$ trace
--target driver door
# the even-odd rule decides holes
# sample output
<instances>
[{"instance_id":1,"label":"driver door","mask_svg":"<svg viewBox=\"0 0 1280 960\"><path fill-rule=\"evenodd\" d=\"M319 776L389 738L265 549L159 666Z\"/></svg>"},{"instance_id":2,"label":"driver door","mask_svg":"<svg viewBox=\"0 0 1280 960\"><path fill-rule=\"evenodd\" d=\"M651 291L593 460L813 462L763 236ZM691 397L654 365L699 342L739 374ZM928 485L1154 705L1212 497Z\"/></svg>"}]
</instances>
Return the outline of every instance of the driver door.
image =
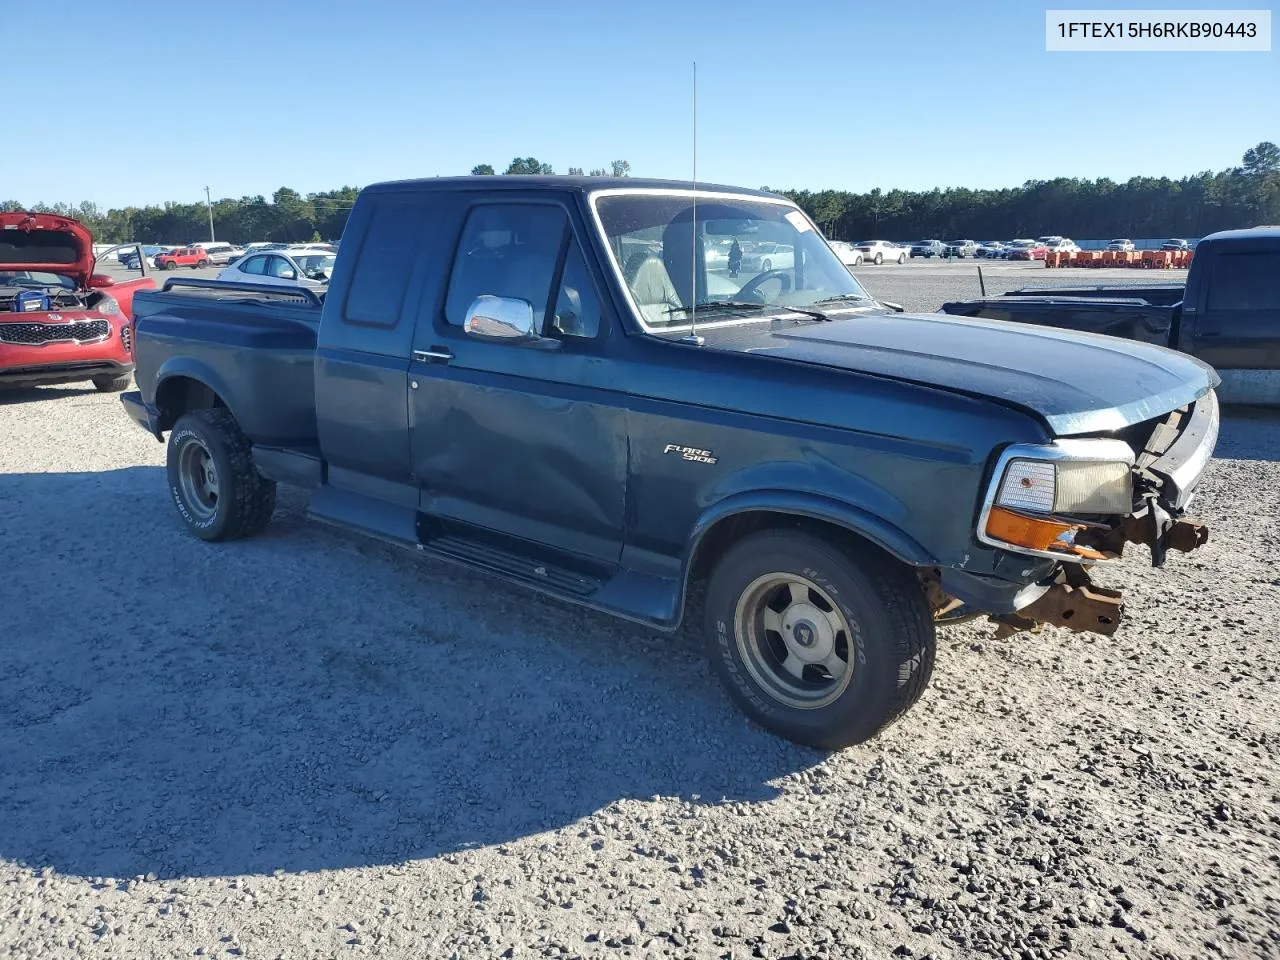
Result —
<instances>
[{"instance_id":1,"label":"driver door","mask_svg":"<svg viewBox=\"0 0 1280 960\"><path fill-rule=\"evenodd\" d=\"M420 509L473 541L495 543L511 553L571 558L567 565L596 570L616 567L622 546L628 462L626 419L605 345L610 327L570 209L543 197L477 202L467 211L445 296L418 320L409 372L410 441L414 475L420 487ZM470 306L483 294L525 302L532 308L542 338L534 341L506 342L467 335L461 326Z\"/></svg>"}]
</instances>

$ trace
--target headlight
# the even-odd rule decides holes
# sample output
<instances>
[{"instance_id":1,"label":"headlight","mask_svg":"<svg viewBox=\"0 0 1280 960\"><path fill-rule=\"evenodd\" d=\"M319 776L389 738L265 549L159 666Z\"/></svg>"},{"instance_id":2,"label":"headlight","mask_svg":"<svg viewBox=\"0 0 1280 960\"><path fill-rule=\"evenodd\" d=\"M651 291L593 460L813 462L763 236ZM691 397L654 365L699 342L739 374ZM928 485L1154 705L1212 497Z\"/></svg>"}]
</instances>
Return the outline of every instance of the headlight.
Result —
<instances>
[{"instance_id":1,"label":"headlight","mask_svg":"<svg viewBox=\"0 0 1280 960\"><path fill-rule=\"evenodd\" d=\"M1056 462L1026 459L1010 460L994 503L1013 509L1045 514L1095 515L1127 515L1132 509L1132 485L1131 464L1121 461L1097 462L1064 460Z\"/></svg>"},{"instance_id":2,"label":"headlight","mask_svg":"<svg viewBox=\"0 0 1280 960\"><path fill-rule=\"evenodd\" d=\"M1077 535L1088 528L1088 523L1074 519L1083 515L1124 516L1132 512L1133 483L1132 479L1133 451L1121 440L1100 439L1096 440L1062 440L1050 445L1016 445L1005 450L999 460L979 519L978 539L985 543L1018 552L1067 559L1102 559L1106 556L1098 550L1075 542Z\"/></svg>"},{"instance_id":3,"label":"headlight","mask_svg":"<svg viewBox=\"0 0 1280 960\"><path fill-rule=\"evenodd\" d=\"M92 308L95 312L108 316L119 316L121 312L118 302L112 297L106 294L102 294L94 304Z\"/></svg>"}]
</instances>

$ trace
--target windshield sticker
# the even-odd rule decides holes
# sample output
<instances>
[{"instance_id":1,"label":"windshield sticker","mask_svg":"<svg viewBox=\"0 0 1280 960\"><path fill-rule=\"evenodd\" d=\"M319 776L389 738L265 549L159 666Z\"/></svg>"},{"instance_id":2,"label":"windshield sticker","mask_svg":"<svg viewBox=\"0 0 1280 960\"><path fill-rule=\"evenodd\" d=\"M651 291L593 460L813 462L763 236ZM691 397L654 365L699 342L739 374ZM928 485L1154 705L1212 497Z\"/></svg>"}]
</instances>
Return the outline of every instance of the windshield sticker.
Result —
<instances>
[{"instance_id":1,"label":"windshield sticker","mask_svg":"<svg viewBox=\"0 0 1280 960\"><path fill-rule=\"evenodd\" d=\"M799 232L806 232L812 230L812 226L804 215L800 211L794 210L788 212L784 215L786 220Z\"/></svg>"}]
</instances>

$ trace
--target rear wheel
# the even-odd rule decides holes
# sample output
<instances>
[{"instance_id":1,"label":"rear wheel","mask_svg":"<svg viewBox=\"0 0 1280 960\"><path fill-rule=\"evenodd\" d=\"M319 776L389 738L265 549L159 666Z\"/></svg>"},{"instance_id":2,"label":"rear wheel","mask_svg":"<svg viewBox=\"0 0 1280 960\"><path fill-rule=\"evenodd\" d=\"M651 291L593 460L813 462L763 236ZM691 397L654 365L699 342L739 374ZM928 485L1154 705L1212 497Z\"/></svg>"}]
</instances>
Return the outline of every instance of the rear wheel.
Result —
<instances>
[{"instance_id":1,"label":"rear wheel","mask_svg":"<svg viewBox=\"0 0 1280 960\"><path fill-rule=\"evenodd\" d=\"M199 260L193 267L193 269L197 269L204 268L209 266L209 261L205 260Z\"/></svg>"},{"instance_id":2,"label":"rear wheel","mask_svg":"<svg viewBox=\"0 0 1280 960\"><path fill-rule=\"evenodd\" d=\"M906 260L906 255L907 254L903 253L899 255L897 262L900 265L904 264Z\"/></svg>"},{"instance_id":3,"label":"rear wheel","mask_svg":"<svg viewBox=\"0 0 1280 960\"><path fill-rule=\"evenodd\" d=\"M169 436L167 460L167 473L172 497L189 531L203 540L218 541L250 536L263 530L273 514L276 495L276 483L259 475L252 462L250 442L240 430L231 412L223 407L196 410L180 418Z\"/></svg>"},{"instance_id":4,"label":"rear wheel","mask_svg":"<svg viewBox=\"0 0 1280 960\"><path fill-rule=\"evenodd\" d=\"M768 272L772 270L772 261L767 258L762 261L762 272Z\"/></svg>"},{"instance_id":5,"label":"rear wheel","mask_svg":"<svg viewBox=\"0 0 1280 960\"><path fill-rule=\"evenodd\" d=\"M95 388L101 392L119 392L125 390L129 386L132 379L131 375L127 374L122 376L101 376L93 378L92 382Z\"/></svg>"},{"instance_id":6,"label":"rear wheel","mask_svg":"<svg viewBox=\"0 0 1280 960\"><path fill-rule=\"evenodd\" d=\"M881 253L877 252L874 259L874 262L877 266L882 264L884 259Z\"/></svg>"},{"instance_id":7,"label":"rear wheel","mask_svg":"<svg viewBox=\"0 0 1280 960\"><path fill-rule=\"evenodd\" d=\"M867 740L897 719L918 699L930 679L934 656L934 627L924 594L911 570L864 544L842 544L797 531L766 531L744 538L729 549L712 574L706 597L706 631L710 659L734 699L752 719L781 736L816 748L835 749Z\"/></svg>"}]
</instances>

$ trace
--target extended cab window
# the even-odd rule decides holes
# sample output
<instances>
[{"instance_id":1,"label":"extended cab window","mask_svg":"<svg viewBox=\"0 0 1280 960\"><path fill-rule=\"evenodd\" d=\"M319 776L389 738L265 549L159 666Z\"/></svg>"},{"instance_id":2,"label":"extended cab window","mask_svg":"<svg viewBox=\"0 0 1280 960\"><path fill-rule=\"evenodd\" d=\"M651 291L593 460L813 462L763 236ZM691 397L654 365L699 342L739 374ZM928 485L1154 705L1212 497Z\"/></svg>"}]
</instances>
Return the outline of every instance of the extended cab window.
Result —
<instances>
[{"instance_id":1,"label":"extended cab window","mask_svg":"<svg viewBox=\"0 0 1280 960\"><path fill-rule=\"evenodd\" d=\"M532 204L487 204L474 208L468 217L454 263L445 310L447 322L460 327L472 302L481 294L524 300L531 305L540 330L547 335L594 337L599 330L600 305L581 252L571 232L566 212L558 206ZM548 306L553 308L548 324Z\"/></svg>"},{"instance_id":2,"label":"extended cab window","mask_svg":"<svg viewBox=\"0 0 1280 960\"><path fill-rule=\"evenodd\" d=\"M255 256L248 259L240 268L240 272L252 275L264 275L266 263L267 258L263 256Z\"/></svg>"},{"instance_id":3,"label":"extended cab window","mask_svg":"<svg viewBox=\"0 0 1280 960\"><path fill-rule=\"evenodd\" d=\"M1280 309L1280 253L1238 253L1220 255L1215 258L1206 307L1210 310L1239 311Z\"/></svg>"},{"instance_id":4,"label":"extended cab window","mask_svg":"<svg viewBox=\"0 0 1280 960\"><path fill-rule=\"evenodd\" d=\"M385 328L394 327L398 321L415 259L421 251L420 240L426 214L426 205L406 201L393 195L380 199L375 207L360 247L344 310L344 318L347 322Z\"/></svg>"}]
</instances>

